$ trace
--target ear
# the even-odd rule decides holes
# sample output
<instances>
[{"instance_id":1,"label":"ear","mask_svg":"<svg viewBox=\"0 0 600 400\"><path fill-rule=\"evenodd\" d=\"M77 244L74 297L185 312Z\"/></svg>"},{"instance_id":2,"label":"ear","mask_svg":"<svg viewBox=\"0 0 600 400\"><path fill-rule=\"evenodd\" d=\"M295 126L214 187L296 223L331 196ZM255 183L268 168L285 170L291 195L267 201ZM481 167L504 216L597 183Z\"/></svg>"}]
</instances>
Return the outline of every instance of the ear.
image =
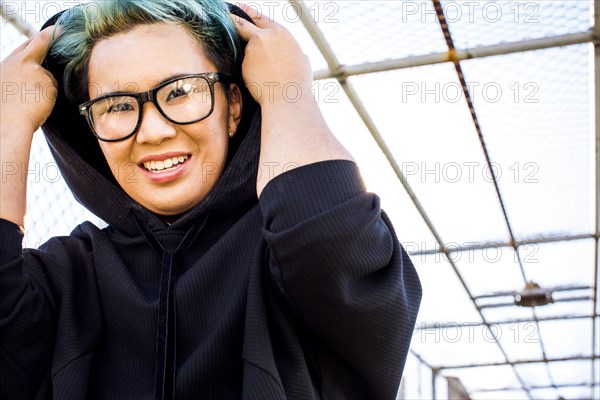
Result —
<instances>
[{"instance_id":1,"label":"ear","mask_svg":"<svg viewBox=\"0 0 600 400\"><path fill-rule=\"evenodd\" d=\"M230 132L236 132L236 131L241 120L242 110L242 96L241 91L238 85L234 83L230 84L228 107L229 114L228 121L228 127Z\"/></svg>"}]
</instances>

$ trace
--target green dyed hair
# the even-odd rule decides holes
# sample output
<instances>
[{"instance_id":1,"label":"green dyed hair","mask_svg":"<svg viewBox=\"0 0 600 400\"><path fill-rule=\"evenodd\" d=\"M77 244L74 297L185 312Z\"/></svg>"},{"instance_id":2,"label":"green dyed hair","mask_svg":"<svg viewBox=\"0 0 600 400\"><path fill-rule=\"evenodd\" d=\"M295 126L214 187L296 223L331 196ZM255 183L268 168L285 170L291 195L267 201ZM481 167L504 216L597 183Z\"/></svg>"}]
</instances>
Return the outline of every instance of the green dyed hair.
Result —
<instances>
[{"instance_id":1,"label":"green dyed hair","mask_svg":"<svg viewBox=\"0 0 600 400\"><path fill-rule=\"evenodd\" d=\"M161 22L174 23L185 27L202 46L207 57L217 68L219 72L226 73L241 82L241 69L242 53L241 42L229 14L227 4L221 0L100 0L94 3L83 4L72 8L63 13L58 20L56 26L61 26L60 34L53 43L50 52L51 56L67 61L63 78L63 88L68 98L79 102L87 100L88 66L91 52L95 43L118 33L126 32L139 25Z\"/></svg>"}]
</instances>

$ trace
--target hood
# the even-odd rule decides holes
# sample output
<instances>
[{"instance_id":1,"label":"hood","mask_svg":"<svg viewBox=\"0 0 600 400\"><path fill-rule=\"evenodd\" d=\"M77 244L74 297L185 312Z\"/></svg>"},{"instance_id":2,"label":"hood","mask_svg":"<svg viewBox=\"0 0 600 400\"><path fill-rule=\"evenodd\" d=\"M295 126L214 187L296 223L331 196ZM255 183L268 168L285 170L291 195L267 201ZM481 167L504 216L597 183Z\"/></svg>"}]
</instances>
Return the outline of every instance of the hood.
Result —
<instances>
[{"instance_id":1,"label":"hood","mask_svg":"<svg viewBox=\"0 0 600 400\"><path fill-rule=\"evenodd\" d=\"M149 229L154 231L164 229L186 230L199 218L220 219L229 219L256 204L256 182L260 145L260 109L246 88L242 85L243 104L242 119L235 136L230 141L226 167L216 184L204 200L185 213L169 226L157 215L144 208L125 193L117 183L101 151L97 140L90 130L85 118L78 113L78 105L68 100L63 88L63 76L65 63L53 58L49 54L44 61L43 66L50 71L57 81L59 92L52 113L42 127L44 133L52 154L67 184L77 201L108 224L132 236L137 236L140 232L135 219L143 221ZM249 21L249 17L238 7L228 4L231 12ZM55 23L62 12L51 17L44 25L42 29Z\"/></svg>"}]
</instances>

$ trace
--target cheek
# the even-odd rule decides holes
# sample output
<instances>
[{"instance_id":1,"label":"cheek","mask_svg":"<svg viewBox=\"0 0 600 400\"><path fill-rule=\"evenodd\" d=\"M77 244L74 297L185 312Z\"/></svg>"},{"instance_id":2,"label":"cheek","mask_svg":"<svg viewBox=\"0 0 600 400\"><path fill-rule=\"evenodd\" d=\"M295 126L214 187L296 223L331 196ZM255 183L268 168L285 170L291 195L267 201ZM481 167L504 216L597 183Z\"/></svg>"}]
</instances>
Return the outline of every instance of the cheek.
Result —
<instances>
[{"instance_id":1,"label":"cheek","mask_svg":"<svg viewBox=\"0 0 600 400\"><path fill-rule=\"evenodd\" d=\"M117 181L121 183L120 177L126 175L127 171L130 171L136 167L135 163L131 162L129 158L130 150L130 146L127 141L123 142L109 143L104 142L100 142L100 147L106 160L108 165Z\"/></svg>"},{"instance_id":2,"label":"cheek","mask_svg":"<svg viewBox=\"0 0 600 400\"><path fill-rule=\"evenodd\" d=\"M118 160L126 158L130 151L129 139L124 141L111 143L99 141L100 147L106 160Z\"/></svg>"},{"instance_id":3,"label":"cheek","mask_svg":"<svg viewBox=\"0 0 600 400\"><path fill-rule=\"evenodd\" d=\"M227 149L229 137L228 132L228 114L227 109L223 107L219 104L220 107L216 107L210 118L201 122L206 122L202 134L196 136L196 142L202 147L200 142L205 140L205 145L209 146L215 150L222 151Z\"/></svg>"},{"instance_id":4,"label":"cheek","mask_svg":"<svg viewBox=\"0 0 600 400\"><path fill-rule=\"evenodd\" d=\"M227 125L222 123L222 120L209 125L209 135L205 137L205 142L199 145L201 153L204 153L207 159L214 162L221 163L226 159L228 150L228 142Z\"/></svg>"},{"instance_id":5,"label":"cheek","mask_svg":"<svg viewBox=\"0 0 600 400\"><path fill-rule=\"evenodd\" d=\"M218 115L219 120L223 121L226 125L228 123L229 111L229 103L230 101L226 94L221 90L215 93L215 108L213 113Z\"/></svg>"}]
</instances>

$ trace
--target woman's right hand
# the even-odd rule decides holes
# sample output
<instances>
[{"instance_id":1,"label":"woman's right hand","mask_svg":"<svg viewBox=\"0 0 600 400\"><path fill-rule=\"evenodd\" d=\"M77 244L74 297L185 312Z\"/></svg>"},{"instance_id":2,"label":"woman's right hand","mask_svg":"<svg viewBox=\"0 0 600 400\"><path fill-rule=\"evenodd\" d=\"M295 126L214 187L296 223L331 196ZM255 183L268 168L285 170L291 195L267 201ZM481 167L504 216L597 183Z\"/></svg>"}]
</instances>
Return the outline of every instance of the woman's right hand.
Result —
<instances>
[{"instance_id":1,"label":"woman's right hand","mask_svg":"<svg viewBox=\"0 0 600 400\"><path fill-rule=\"evenodd\" d=\"M26 194L29 159L33 135L49 116L54 106L57 95L57 84L50 72L40 66L49 48L54 27L51 26L38 33L16 49L0 63L1 102L0 129L0 168L2 178L0 184L0 217L23 227L26 208Z\"/></svg>"},{"instance_id":2,"label":"woman's right hand","mask_svg":"<svg viewBox=\"0 0 600 400\"><path fill-rule=\"evenodd\" d=\"M17 48L0 63L0 79L2 90L1 108L2 112L1 125L0 129L3 139L12 134L32 134L46 121L54 106L57 95L57 84L50 72L43 68L41 64L49 49L52 37L54 26L50 26L32 37Z\"/></svg>"}]
</instances>

